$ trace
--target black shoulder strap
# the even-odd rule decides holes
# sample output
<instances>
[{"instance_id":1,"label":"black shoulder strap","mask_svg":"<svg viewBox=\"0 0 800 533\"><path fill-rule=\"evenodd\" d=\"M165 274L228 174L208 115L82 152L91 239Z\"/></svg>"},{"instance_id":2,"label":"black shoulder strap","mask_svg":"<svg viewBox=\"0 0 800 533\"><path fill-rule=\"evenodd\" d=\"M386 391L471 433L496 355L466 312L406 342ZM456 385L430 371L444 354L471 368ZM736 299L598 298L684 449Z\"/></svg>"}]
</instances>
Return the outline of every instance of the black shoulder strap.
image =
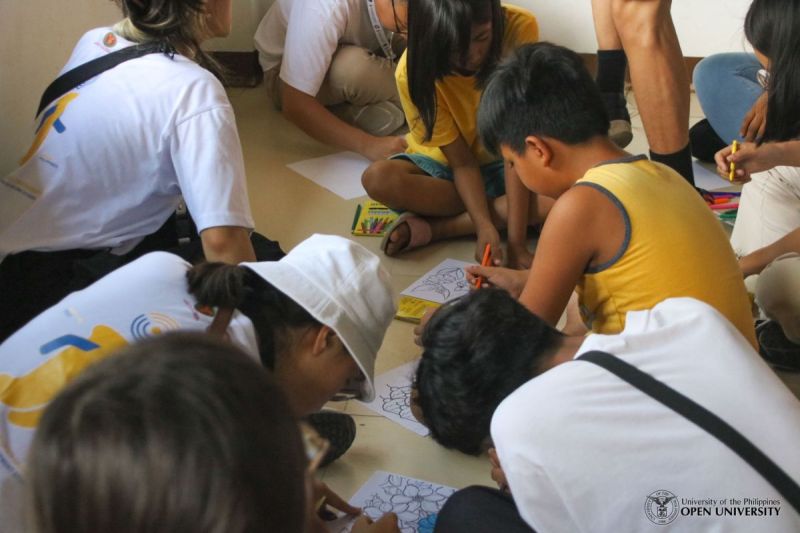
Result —
<instances>
[{"instance_id":1,"label":"black shoulder strap","mask_svg":"<svg viewBox=\"0 0 800 533\"><path fill-rule=\"evenodd\" d=\"M150 54L167 51L162 43L147 43L127 47L87 62L61 75L47 87L42 96L36 115L37 116L51 103L76 87L105 71L110 69L126 61Z\"/></svg>"},{"instance_id":2,"label":"black shoulder strap","mask_svg":"<svg viewBox=\"0 0 800 533\"><path fill-rule=\"evenodd\" d=\"M604 368L689 420L715 437L736 453L760 474L800 513L800 486L785 472L742 434L712 412L660 381L617 357L601 351L592 351L581 355L576 360L588 361Z\"/></svg>"}]
</instances>

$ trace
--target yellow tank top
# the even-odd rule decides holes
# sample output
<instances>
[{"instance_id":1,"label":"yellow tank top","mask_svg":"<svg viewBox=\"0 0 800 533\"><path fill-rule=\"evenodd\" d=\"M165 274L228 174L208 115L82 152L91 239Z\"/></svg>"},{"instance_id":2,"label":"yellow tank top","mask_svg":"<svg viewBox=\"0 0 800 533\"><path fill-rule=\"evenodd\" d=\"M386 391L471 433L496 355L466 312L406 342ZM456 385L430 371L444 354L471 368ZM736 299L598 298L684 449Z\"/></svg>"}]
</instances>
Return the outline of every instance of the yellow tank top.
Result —
<instances>
[{"instance_id":1,"label":"yellow tank top","mask_svg":"<svg viewBox=\"0 0 800 533\"><path fill-rule=\"evenodd\" d=\"M692 297L711 305L727 318L753 346L757 346L750 303L736 258L722 226L694 189L678 174L671 169L641 156L601 165L590 170L575 185L593 187L608 196L623 214L626 230L625 240L616 255L608 263L587 268L577 287L583 319L594 332L612 334L623 330L627 311L650 309L668 297Z\"/></svg>"}]
</instances>

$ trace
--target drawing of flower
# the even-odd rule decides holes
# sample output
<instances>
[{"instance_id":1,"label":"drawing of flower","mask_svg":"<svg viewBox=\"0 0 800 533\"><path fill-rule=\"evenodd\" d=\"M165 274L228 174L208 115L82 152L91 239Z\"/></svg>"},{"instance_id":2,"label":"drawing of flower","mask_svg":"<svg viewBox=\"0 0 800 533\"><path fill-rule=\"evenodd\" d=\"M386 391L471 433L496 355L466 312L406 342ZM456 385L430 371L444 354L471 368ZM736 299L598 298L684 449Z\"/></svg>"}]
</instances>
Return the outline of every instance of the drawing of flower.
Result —
<instances>
[{"instance_id":1,"label":"drawing of flower","mask_svg":"<svg viewBox=\"0 0 800 533\"><path fill-rule=\"evenodd\" d=\"M396 513L401 520L408 522L419 519L420 515L437 512L446 498L436 492L429 486L424 485L420 486L409 483L403 490L401 494L396 494L391 497L391 501Z\"/></svg>"},{"instance_id":2,"label":"drawing of flower","mask_svg":"<svg viewBox=\"0 0 800 533\"><path fill-rule=\"evenodd\" d=\"M421 481L390 474L379 485L380 491L365 500L362 506L364 513L374 520L388 512L394 512L398 517L398 525L401 533L432 533L435 520L435 514L439 512L444 503L454 491L454 489L434 485Z\"/></svg>"},{"instance_id":3,"label":"drawing of flower","mask_svg":"<svg viewBox=\"0 0 800 533\"><path fill-rule=\"evenodd\" d=\"M398 387L390 385L387 385L389 396L380 395L383 403L382 407L384 411L394 414L404 419L417 422L411 411L410 405L411 391L411 385L407 385Z\"/></svg>"}]
</instances>

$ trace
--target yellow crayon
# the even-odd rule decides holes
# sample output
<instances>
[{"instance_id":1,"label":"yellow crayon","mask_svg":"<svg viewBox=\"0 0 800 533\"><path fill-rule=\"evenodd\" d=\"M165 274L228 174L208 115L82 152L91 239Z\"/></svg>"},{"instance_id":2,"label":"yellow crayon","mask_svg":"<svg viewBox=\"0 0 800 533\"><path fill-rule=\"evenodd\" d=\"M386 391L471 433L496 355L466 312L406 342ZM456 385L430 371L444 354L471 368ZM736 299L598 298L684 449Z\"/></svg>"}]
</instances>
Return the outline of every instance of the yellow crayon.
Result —
<instances>
[{"instance_id":1,"label":"yellow crayon","mask_svg":"<svg viewBox=\"0 0 800 533\"><path fill-rule=\"evenodd\" d=\"M732 161L730 162L729 175L728 177L730 182L733 182L735 175L735 163ZM737 152L739 144L737 140L732 140L732 149L731 154L735 154Z\"/></svg>"}]
</instances>

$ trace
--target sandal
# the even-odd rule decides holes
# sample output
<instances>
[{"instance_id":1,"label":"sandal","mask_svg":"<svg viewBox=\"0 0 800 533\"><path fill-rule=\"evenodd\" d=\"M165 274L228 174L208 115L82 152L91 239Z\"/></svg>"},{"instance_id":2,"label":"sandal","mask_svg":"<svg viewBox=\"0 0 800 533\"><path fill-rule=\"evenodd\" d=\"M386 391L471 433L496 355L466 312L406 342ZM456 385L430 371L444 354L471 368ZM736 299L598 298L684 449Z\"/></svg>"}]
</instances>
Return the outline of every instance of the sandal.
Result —
<instances>
[{"instance_id":1,"label":"sandal","mask_svg":"<svg viewBox=\"0 0 800 533\"><path fill-rule=\"evenodd\" d=\"M388 256L392 257L413 249L421 247L430 243L432 239L432 232L430 224L423 218L411 212L406 212L402 214L391 224L387 228L380 246L382 251ZM403 224L407 224L409 232L409 239L405 246L390 254L387 249L391 243L390 236Z\"/></svg>"}]
</instances>

